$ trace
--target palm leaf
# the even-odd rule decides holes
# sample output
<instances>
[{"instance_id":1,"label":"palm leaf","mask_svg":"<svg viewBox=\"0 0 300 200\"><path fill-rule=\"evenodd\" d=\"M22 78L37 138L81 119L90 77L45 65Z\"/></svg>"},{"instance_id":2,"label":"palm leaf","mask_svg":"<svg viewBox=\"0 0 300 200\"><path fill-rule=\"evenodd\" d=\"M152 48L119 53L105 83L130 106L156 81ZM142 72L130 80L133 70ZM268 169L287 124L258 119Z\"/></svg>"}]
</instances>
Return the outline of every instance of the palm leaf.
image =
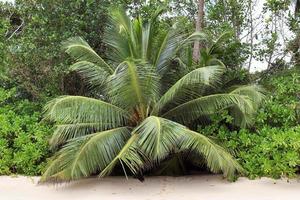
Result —
<instances>
[{"instance_id":1,"label":"palm leaf","mask_svg":"<svg viewBox=\"0 0 300 200\"><path fill-rule=\"evenodd\" d=\"M198 98L185 103L178 106L174 108L162 115L163 117L174 120L178 122L182 122L184 124L188 124L197 119L203 116L211 115L219 112L224 109L234 106L238 107L242 114L246 114L255 112L250 98L246 96L233 93L227 94L218 94L210 95ZM238 117L243 117L242 115Z\"/></svg>"},{"instance_id":2,"label":"palm leaf","mask_svg":"<svg viewBox=\"0 0 300 200\"><path fill-rule=\"evenodd\" d=\"M111 98L113 104L128 110L131 111L137 110L141 116L145 117L147 114L147 108L151 105L157 100L159 93L159 80L157 75L151 67L141 62L138 67L134 62L128 61L121 63L117 72L112 76L111 76L109 88L109 94Z\"/></svg>"},{"instance_id":3,"label":"palm leaf","mask_svg":"<svg viewBox=\"0 0 300 200\"><path fill-rule=\"evenodd\" d=\"M96 122L93 122L89 123L84 123L64 124L60 124L56 125L55 130L50 140L50 145L52 149L53 149L71 139L83 136L97 132L110 129L115 127L111 123L107 124Z\"/></svg>"},{"instance_id":4,"label":"palm leaf","mask_svg":"<svg viewBox=\"0 0 300 200\"><path fill-rule=\"evenodd\" d=\"M159 74L163 75L166 71L172 58L176 55L176 52L184 37L184 35L179 32L179 30L172 28L166 34L160 46L157 54L153 62L155 67L159 73Z\"/></svg>"},{"instance_id":5,"label":"palm leaf","mask_svg":"<svg viewBox=\"0 0 300 200\"><path fill-rule=\"evenodd\" d=\"M234 106L230 108L230 113L233 117L233 123L239 126L244 128L249 125L252 125L255 113L254 111L258 109L265 97L264 92L265 92L260 86L254 85L249 85L247 86L241 86L237 88L230 93L235 94L237 94L246 96L250 99L251 103L251 105L253 108L253 112L244 112L238 106Z\"/></svg>"},{"instance_id":6,"label":"palm leaf","mask_svg":"<svg viewBox=\"0 0 300 200\"><path fill-rule=\"evenodd\" d=\"M125 167L126 166L128 167L133 174L137 174L145 163L145 158L142 153L137 146L138 135L134 130L133 133L126 143L120 151L115 157L106 167L100 174L99 177L103 177L109 175L117 164L119 163L121 164L126 177L127 177L127 173Z\"/></svg>"},{"instance_id":7,"label":"palm leaf","mask_svg":"<svg viewBox=\"0 0 300 200\"><path fill-rule=\"evenodd\" d=\"M90 122L109 123L118 126L127 122L128 116L128 112L118 107L106 102L99 100L91 98L80 96L62 96L52 100L44 107L45 113L45 118L62 123L73 123Z\"/></svg>"},{"instance_id":8,"label":"palm leaf","mask_svg":"<svg viewBox=\"0 0 300 200\"><path fill-rule=\"evenodd\" d=\"M184 76L173 85L160 99L156 105L153 111L153 113L158 113L164 106L170 102L175 102L180 103L184 102L195 94L199 97L200 88L202 88L206 86L215 86L220 80L221 75L224 73L224 68L221 66L209 66L207 67L199 68L192 71Z\"/></svg>"},{"instance_id":9,"label":"palm leaf","mask_svg":"<svg viewBox=\"0 0 300 200\"><path fill-rule=\"evenodd\" d=\"M179 147L183 150L192 151L196 152L199 156L203 156L205 159L207 167L213 172L216 173L223 172L224 176L232 180L236 172L243 172L243 169L238 163L225 149L220 146L216 144L211 140L203 135L194 131L187 129L183 129L184 137Z\"/></svg>"},{"instance_id":10,"label":"palm leaf","mask_svg":"<svg viewBox=\"0 0 300 200\"><path fill-rule=\"evenodd\" d=\"M172 153L190 151L196 152L199 156L204 157L207 165L210 170L215 173L219 172L223 172L225 177L232 178L236 172L243 171L239 164L235 161L233 157L228 153L220 146L214 143L213 141L201 134L190 130L186 127L182 125L177 123L160 117L150 116L135 130L139 135L138 146L141 151L149 158L151 158L152 162L158 163Z\"/></svg>"},{"instance_id":11,"label":"palm leaf","mask_svg":"<svg viewBox=\"0 0 300 200\"><path fill-rule=\"evenodd\" d=\"M100 170L100 171L104 169L115 157L125 144L127 139L130 137L130 132L127 127L121 127L93 134L75 139L70 141L67 145L60 150L59 156L55 157L53 161L44 174L41 180L43 182L49 180L59 181L60 180L64 181L75 180L79 178L86 177Z\"/></svg>"},{"instance_id":12,"label":"palm leaf","mask_svg":"<svg viewBox=\"0 0 300 200\"><path fill-rule=\"evenodd\" d=\"M88 83L91 87L95 87L97 88L103 86L106 82L110 74L105 70L97 65L93 63L86 61L80 61L78 62L77 62L70 67L70 69L77 72L81 75L83 76L83 77Z\"/></svg>"},{"instance_id":13,"label":"palm leaf","mask_svg":"<svg viewBox=\"0 0 300 200\"><path fill-rule=\"evenodd\" d=\"M216 41L214 41L211 47L210 47L208 52L210 53L208 54L213 54L220 49L221 45L222 45L226 42L231 38L233 33L230 31L226 31L228 32L225 32L218 37Z\"/></svg>"},{"instance_id":14,"label":"palm leaf","mask_svg":"<svg viewBox=\"0 0 300 200\"><path fill-rule=\"evenodd\" d=\"M133 24L130 19L126 14L124 10L120 9L114 9L111 14L111 18L109 19L110 23L109 23L104 35L104 40L103 38L104 43L108 45L112 52L108 55L112 61L119 63L122 62L128 58L138 58L140 54L141 50L139 34L140 34L140 27L141 25L139 20L135 20Z\"/></svg>"},{"instance_id":15,"label":"palm leaf","mask_svg":"<svg viewBox=\"0 0 300 200\"><path fill-rule=\"evenodd\" d=\"M89 46L87 42L85 42L82 38L78 37L69 38L69 39L63 43L63 49L75 59L77 60L75 61L85 61L93 63L97 65L106 71L111 74L113 71L113 69Z\"/></svg>"},{"instance_id":16,"label":"palm leaf","mask_svg":"<svg viewBox=\"0 0 300 200\"><path fill-rule=\"evenodd\" d=\"M179 143L182 133L175 128L173 128L177 125L173 122L159 117L154 116L150 116L141 123L136 129L136 131L139 135L139 141L138 139L139 148L148 158L155 162L158 162L162 160L171 153L177 151L177 147Z\"/></svg>"}]
</instances>

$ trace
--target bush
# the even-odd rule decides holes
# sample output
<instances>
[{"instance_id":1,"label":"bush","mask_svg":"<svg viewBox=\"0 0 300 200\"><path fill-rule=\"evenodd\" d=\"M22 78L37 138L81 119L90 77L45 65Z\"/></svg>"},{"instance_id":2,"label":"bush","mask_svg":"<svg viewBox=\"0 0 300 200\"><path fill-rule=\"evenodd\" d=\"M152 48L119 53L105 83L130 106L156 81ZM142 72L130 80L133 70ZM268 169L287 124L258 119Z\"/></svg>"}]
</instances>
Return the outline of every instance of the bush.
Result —
<instances>
[{"instance_id":1,"label":"bush","mask_svg":"<svg viewBox=\"0 0 300 200\"><path fill-rule=\"evenodd\" d=\"M299 114L299 105L300 79L299 73L293 69L288 70L277 75L273 75L261 81L268 92L264 104L260 109L255 120L255 126L249 129L238 130L237 128L232 126L232 119L227 112L222 112L221 114L211 117L212 122L207 126L198 128L198 131L209 136L213 135L212 137L235 155L235 156L247 172L248 178L255 178L264 176L273 178L288 177L294 177L299 169L300 163L300 137Z\"/></svg>"},{"instance_id":2,"label":"bush","mask_svg":"<svg viewBox=\"0 0 300 200\"><path fill-rule=\"evenodd\" d=\"M218 141L234 155L246 171L246 175L251 179L264 176L273 178L288 177L294 177L300 165L300 126L289 128L285 128L271 127L267 125L260 129L253 131L245 129L239 130L231 130L223 123L230 123L231 119L225 112L224 114L216 117L214 123L204 128L200 128L200 132L204 134L210 135L214 133L212 137L217 141Z\"/></svg>"},{"instance_id":3,"label":"bush","mask_svg":"<svg viewBox=\"0 0 300 200\"><path fill-rule=\"evenodd\" d=\"M14 97L16 94L15 90L8 90L0 89L0 166L0 175L5 175L15 173L29 175L39 175L43 170L46 158L49 157L48 138L50 134L51 128L47 125L41 122L40 119L41 114L39 111L41 108L39 104L30 102L27 100L15 100Z\"/></svg>"},{"instance_id":4,"label":"bush","mask_svg":"<svg viewBox=\"0 0 300 200\"><path fill-rule=\"evenodd\" d=\"M264 105L261 109L256 119L257 123L256 125L261 127L267 124L271 126L280 127L289 127L296 126L299 122L299 111L300 77L300 73L293 69L284 72L280 72L262 81L264 86L269 93L267 97Z\"/></svg>"}]
</instances>

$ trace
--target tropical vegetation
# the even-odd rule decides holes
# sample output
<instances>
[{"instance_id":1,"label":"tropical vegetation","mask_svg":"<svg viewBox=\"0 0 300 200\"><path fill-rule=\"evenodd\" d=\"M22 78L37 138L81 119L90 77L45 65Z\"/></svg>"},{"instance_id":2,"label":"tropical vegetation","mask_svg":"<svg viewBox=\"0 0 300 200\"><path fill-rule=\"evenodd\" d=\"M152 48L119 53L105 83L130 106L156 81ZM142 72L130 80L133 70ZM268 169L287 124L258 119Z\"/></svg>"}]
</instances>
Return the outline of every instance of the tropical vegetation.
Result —
<instances>
[{"instance_id":1,"label":"tropical vegetation","mask_svg":"<svg viewBox=\"0 0 300 200\"><path fill-rule=\"evenodd\" d=\"M15 0L14 3L0 3L0 175L22 174L27 175L43 175L42 181L67 181L89 176L123 175L136 177L142 180L143 176L160 175L183 175L197 172L220 173L231 180L239 175L254 178L265 176L276 178L297 176L299 172L299 134L299 107L299 65L299 1L281 0L256 1L252 0L227 0L223 1L205 0L186 1L80 0L51 0Z\"/></svg>"},{"instance_id":2,"label":"tropical vegetation","mask_svg":"<svg viewBox=\"0 0 300 200\"><path fill-rule=\"evenodd\" d=\"M207 66L195 65L182 70L183 76L176 80L174 76L164 77L166 73L174 73L178 76L180 71L174 72L170 63L180 49L189 44L194 39L205 39L204 35L198 32L186 37L173 27L164 36L157 51L151 39L156 38L155 21L161 11L160 9L148 22L140 18L132 20L121 10L117 10L112 15L111 23L104 37L105 43L112 51L108 53L110 65L96 54L87 43L80 38L72 38L64 43L64 48L77 62L71 66L71 69L79 72L96 92L102 91L98 99L79 96L63 96L50 101L46 106L46 117L58 123L56 130L50 142L53 148L64 145L54 157L43 176L42 181L53 180L72 180L98 173L102 177L110 174L116 165L121 164L126 176L126 167L134 174L143 173L144 168L149 170L153 165L157 165L166 158L175 154L191 151L204 159L209 169L214 172L222 171L225 177L233 178L235 171L243 171L238 163L221 147L208 138L188 128L189 124L193 123L198 120L205 120L211 115L225 109L229 109L235 120L235 124L241 126L249 125L256 110L263 97L257 86L243 86L235 88L226 93L218 93L214 90L221 81L221 77L225 70L224 65Z\"/></svg>"}]
</instances>

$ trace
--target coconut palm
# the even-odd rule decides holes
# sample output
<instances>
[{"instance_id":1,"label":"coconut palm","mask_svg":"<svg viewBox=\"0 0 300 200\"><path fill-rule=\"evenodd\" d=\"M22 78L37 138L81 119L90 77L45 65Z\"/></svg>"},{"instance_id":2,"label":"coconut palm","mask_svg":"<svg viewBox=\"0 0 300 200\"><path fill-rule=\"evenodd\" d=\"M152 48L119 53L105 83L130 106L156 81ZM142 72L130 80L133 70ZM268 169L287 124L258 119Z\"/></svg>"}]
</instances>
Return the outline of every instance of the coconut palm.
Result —
<instances>
[{"instance_id":1,"label":"coconut palm","mask_svg":"<svg viewBox=\"0 0 300 200\"><path fill-rule=\"evenodd\" d=\"M221 52L223 51L222 46L226 42L232 37L232 32L227 31L229 32L225 32L219 36L215 41L211 36L205 35L205 44L202 44L202 49L201 47L199 58L199 62L195 64L192 57L191 52L192 51L191 47L187 47L182 53L186 56L181 57L183 58L177 57L176 59L180 66L184 68L201 67L213 65L220 65L225 67L224 63L219 59L218 58Z\"/></svg>"},{"instance_id":2,"label":"coconut palm","mask_svg":"<svg viewBox=\"0 0 300 200\"><path fill-rule=\"evenodd\" d=\"M236 125L249 125L256 108L262 97L257 86L244 86L236 88L229 92L218 94L213 92L218 85L225 68L217 65L191 69L173 84L165 89L161 89L166 81L162 79L172 68L172 60L176 58L177 52L187 45L191 45L195 39L205 39L204 34L200 33L195 33L189 36L182 34L172 26L159 43L155 42L155 21L160 12L155 15L151 20L145 21L139 18L132 21L123 11L115 11L106 33L105 41L110 50L105 61L81 38L71 38L63 45L66 50L77 62L70 67L81 74L94 90L101 92L100 98L96 99L82 96L63 96L52 100L45 107L45 117L57 123L56 129L50 141L52 148L61 148L54 156L43 176L41 181L67 181L74 180L97 173L101 177L109 175L117 165L121 167L127 177L127 173L136 174L141 173L145 170L157 165L169 156L181 152L192 151L202 159L204 158L207 166L212 172L222 172L227 177L233 177L235 173L243 170L234 158L221 147L205 136L188 128L190 124L202 117L208 117L225 109L229 109L231 114L236 118Z\"/></svg>"}]
</instances>

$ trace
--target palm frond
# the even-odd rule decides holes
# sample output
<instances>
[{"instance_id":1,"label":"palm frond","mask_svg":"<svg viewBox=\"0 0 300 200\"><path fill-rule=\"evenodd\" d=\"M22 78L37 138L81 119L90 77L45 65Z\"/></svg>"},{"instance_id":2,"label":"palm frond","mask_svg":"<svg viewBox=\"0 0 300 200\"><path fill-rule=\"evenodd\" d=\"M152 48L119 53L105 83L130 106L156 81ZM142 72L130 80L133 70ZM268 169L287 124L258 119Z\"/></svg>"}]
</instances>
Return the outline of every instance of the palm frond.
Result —
<instances>
[{"instance_id":1,"label":"palm frond","mask_svg":"<svg viewBox=\"0 0 300 200\"><path fill-rule=\"evenodd\" d=\"M257 85L247 85L243 86L239 86L230 92L232 94L237 94L246 96L250 98L253 103L253 107L254 106L256 110L258 107L265 98L265 94L264 96L265 91L261 86Z\"/></svg>"},{"instance_id":2,"label":"palm frond","mask_svg":"<svg viewBox=\"0 0 300 200\"><path fill-rule=\"evenodd\" d=\"M124 10L120 9L116 9L112 11L110 21L105 32L103 41L112 50L108 56L113 62L119 63L129 58L138 58L141 52L140 39L139 35L141 35L140 31L141 27L141 23L137 18L133 24L130 19L126 14Z\"/></svg>"},{"instance_id":3,"label":"palm frond","mask_svg":"<svg viewBox=\"0 0 300 200\"><path fill-rule=\"evenodd\" d=\"M188 124L192 122L202 116L208 116L219 112L224 109L230 108L230 107L234 106L238 107L242 114L246 114L255 112L252 102L248 96L232 93L228 94L215 94L202 97L198 98L182 104L174 108L162 115L162 117L168 118L184 124ZM239 116L242 117L244 116Z\"/></svg>"},{"instance_id":4,"label":"palm frond","mask_svg":"<svg viewBox=\"0 0 300 200\"><path fill-rule=\"evenodd\" d=\"M153 62L154 64L154 66L157 70L159 74L163 75L167 69L168 66L171 60L176 54L176 52L184 37L184 35L180 33L180 31L174 28L171 28L166 34L160 46L157 54Z\"/></svg>"},{"instance_id":5,"label":"palm frond","mask_svg":"<svg viewBox=\"0 0 300 200\"><path fill-rule=\"evenodd\" d=\"M48 167L41 180L41 182L52 180L55 181L66 181L75 180L80 178L89 176L94 173L107 167L111 161L116 157L121 150L130 136L130 130L126 127L121 127L113 129L96 133L86 136L78 138L72 140L64 147L60 151Z\"/></svg>"},{"instance_id":6,"label":"palm frond","mask_svg":"<svg viewBox=\"0 0 300 200\"><path fill-rule=\"evenodd\" d=\"M226 42L232 37L233 33L230 31L226 31L228 32L225 32L218 37L213 43L209 49L209 54L214 54L214 52L220 49L221 45L222 45Z\"/></svg>"},{"instance_id":7,"label":"palm frond","mask_svg":"<svg viewBox=\"0 0 300 200\"><path fill-rule=\"evenodd\" d=\"M234 124L239 126L245 128L245 127L253 124L254 115L257 114L254 112L258 109L265 97L264 92L265 92L260 86L254 85L249 85L247 86L242 86L238 87L232 91L231 90L231 94L237 94L245 96L247 96L250 100L251 107L253 107L253 112L245 112L238 106L233 106L229 109L234 121L233 122Z\"/></svg>"},{"instance_id":8,"label":"palm frond","mask_svg":"<svg viewBox=\"0 0 300 200\"><path fill-rule=\"evenodd\" d=\"M139 141L138 139L139 148L152 162L157 163L161 161L171 153L179 150L177 147L182 136L182 133L176 129L176 123L159 117L154 116L150 116L143 121L135 130L139 135Z\"/></svg>"},{"instance_id":9,"label":"palm frond","mask_svg":"<svg viewBox=\"0 0 300 200\"><path fill-rule=\"evenodd\" d=\"M107 73L113 73L113 71L112 67L105 62L89 45L88 43L84 41L81 37L74 37L69 39L63 43L63 49L69 54L77 61L85 61L93 63L97 65L107 71Z\"/></svg>"},{"instance_id":10,"label":"palm frond","mask_svg":"<svg viewBox=\"0 0 300 200\"><path fill-rule=\"evenodd\" d=\"M159 79L157 75L151 66L148 67L146 63L139 63L137 66L135 62L127 61L119 65L118 70L113 76L111 76L109 87L109 94L111 98L113 104L128 110L132 111L136 109L140 112L141 115L145 117L147 108L151 105L157 100L159 93Z\"/></svg>"},{"instance_id":11,"label":"palm frond","mask_svg":"<svg viewBox=\"0 0 300 200\"><path fill-rule=\"evenodd\" d=\"M243 172L243 169L238 163L225 149L218 145L208 138L201 134L194 131L187 129L183 129L184 137L180 146L181 150L194 151L199 155L204 157L206 162L205 162L207 166L212 172L216 173L223 172L224 177L231 179L235 178L234 177L236 172Z\"/></svg>"},{"instance_id":12,"label":"palm frond","mask_svg":"<svg viewBox=\"0 0 300 200\"><path fill-rule=\"evenodd\" d=\"M81 75L83 76L83 77L91 87L96 88L98 88L104 85L106 82L110 74L105 70L97 65L93 63L86 61L80 61L75 63L69 68L72 70L77 72Z\"/></svg>"},{"instance_id":13,"label":"palm frond","mask_svg":"<svg viewBox=\"0 0 300 200\"><path fill-rule=\"evenodd\" d=\"M209 39L208 35L203 32L194 32L194 33L190 35L183 40L182 39L181 43L178 47L177 51L182 48L187 46L191 44L195 41L199 41L205 44L206 43L210 40Z\"/></svg>"},{"instance_id":14,"label":"palm frond","mask_svg":"<svg viewBox=\"0 0 300 200\"><path fill-rule=\"evenodd\" d=\"M206 66L208 67L204 67L196 69L192 71L184 76L173 85L160 99L157 103L153 111L153 113L158 113L164 106L170 102L174 102L175 101L179 103L185 102L188 96L188 98L189 98L195 94L198 96L201 95L200 90L201 92L200 88L202 88L206 86L215 86L220 80L221 76L224 72L224 68L221 66Z\"/></svg>"},{"instance_id":15,"label":"palm frond","mask_svg":"<svg viewBox=\"0 0 300 200\"><path fill-rule=\"evenodd\" d=\"M105 130L113 128L127 124L129 120L129 115L126 111L113 105L100 100L85 97L77 96L64 96L51 100L45 107L45 118L59 123L51 139L51 144L52 148L64 143L68 140L74 138L93 133L93 132Z\"/></svg>"},{"instance_id":16,"label":"palm frond","mask_svg":"<svg viewBox=\"0 0 300 200\"><path fill-rule=\"evenodd\" d=\"M193 131L182 125L172 121L159 117L151 116L145 120L136 130L139 135L139 141L138 139L139 149L149 158L151 158L152 162L160 162L165 158L172 153L190 151L194 151L200 156L205 158L206 163L208 167L211 171L216 173L223 172L224 176L230 178L234 176L235 172L242 172L243 170L239 164L234 159L225 149L218 145L208 138L201 134Z\"/></svg>"},{"instance_id":17,"label":"palm frond","mask_svg":"<svg viewBox=\"0 0 300 200\"><path fill-rule=\"evenodd\" d=\"M153 45L155 37L154 34L156 30L155 29L156 26L155 25L160 14L164 12L165 8L160 8L158 9L157 9L153 16L145 23L141 23L142 31L142 37L141 41L142 47L142 54L141 58L146 61L150 61L151 55L153 51ZM142 19L138 19L141 21L142 21Z\"/></svg>"},{"instance_id":18,"label":"palm frond","mask_svg":"<svg viewBox=\"0 0 300 200\"><path fill-rule=\"evenodd\" d=\"M47 119L61 123L73 123L96 122L108 124L108 123L113 124L117 126L121 125L125 122L127 122L128 116L128 112L116 106L106 102L99 100L91 98L80 96L62 96L52 100L46 104L44 108L45 112L44 116Z\"/></svg>"},{"instance_id":19,"label":"palm frond","mask_svg":"<svg viewBox=\"0 0 300 200\"><path fill-rule=\"evenodd\" d=\"M89 123L84 123L64 124L60 124L56 125L55 130L49 142L52 149L54 149L60 145L63 144L69 140L75 138L91 134L97 132L114 128L113 124L108 123L108 124L101 123L97 122L91 122Z\"/></svg>"},{"instance_id":20,"label":"palm frond","mask_svg":"<svg viewBox=\"0 0 300 200\"><path fill-rule=\"evenodd\" d=\"M133 174L137 174L140 170L144 164L145 158L144 156L137 146L138 134L135 133L137 132L133 132L131 136L123 147L110 163L107 165L105 169L103 169L99 176L100 177L108 176L119 162L122 166L125 175L127 178L127 173L125 167L126 165Z\"/></svg>"}]
</instances>

